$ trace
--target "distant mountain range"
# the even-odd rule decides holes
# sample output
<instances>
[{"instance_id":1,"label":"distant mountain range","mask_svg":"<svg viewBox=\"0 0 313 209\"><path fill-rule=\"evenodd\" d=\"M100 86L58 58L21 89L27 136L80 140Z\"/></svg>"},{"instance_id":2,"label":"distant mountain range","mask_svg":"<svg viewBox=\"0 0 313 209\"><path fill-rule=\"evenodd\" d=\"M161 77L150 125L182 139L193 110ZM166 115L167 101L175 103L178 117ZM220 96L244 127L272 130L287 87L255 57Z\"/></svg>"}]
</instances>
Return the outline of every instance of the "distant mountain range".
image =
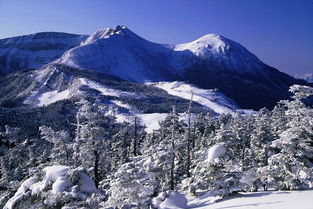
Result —
<instances>
[{"instance_id":1,"label":"distant mountain range","mask_svg":"<svg viewBox=\"0 0 313 209\"><path fill-rule=\"evenodd\" d=\"M65 51L77 46L89 36L69 34L65 33L46 32L4 39L0 39L0 74L6 74L17 71L25 69L37 69L61 57Z\"/></svg>"},{"instance_id":2,"label":"distant mountain range","mask_svg":"<svg viewBox=\"0 0 313 209\"><path fill-rule=\"evenodd\" d=\"M209 34L189 43L174 45L159 44L151 42L140 37L123 25L114 27L102 29L89 36L50 32L46 32L0 40L0 71L2 75L0 85L0 101L2 106L27 105L36 106L49 105L61 100L77 97L82 93L91 96L100 95L105 98L107 104L111 104L120 111L132 114L139 113L159 113L168 112L171 104L179 104L186 108L192 91L194 91L196 104L219 114L223 112L230 112L240 109L252 109L257 110L263 107L272 108L280 99L289 99L288 87L294 84L312 85L303 80L294 78L264 63L240 44L217 34Z\"/></svg>"}]
</instances>

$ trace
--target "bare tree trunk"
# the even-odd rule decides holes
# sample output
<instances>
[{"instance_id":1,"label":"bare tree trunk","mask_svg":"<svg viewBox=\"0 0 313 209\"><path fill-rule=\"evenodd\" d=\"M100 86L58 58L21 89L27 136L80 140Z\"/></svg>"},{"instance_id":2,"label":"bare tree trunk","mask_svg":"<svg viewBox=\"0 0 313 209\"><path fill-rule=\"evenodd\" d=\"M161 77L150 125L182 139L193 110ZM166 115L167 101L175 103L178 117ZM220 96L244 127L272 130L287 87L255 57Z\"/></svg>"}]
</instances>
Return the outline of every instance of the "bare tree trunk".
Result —
<instances>
[{"instance_id":1,"label":"bare tree trunk","mask_svg":"<svg viewBox=\"0 0 313 209\"><path fill-rule=\"evenodd\" d=\"M195 149L195 145L196 131L196 125L194 122L193 129L192 142L192 148Z\"/></svg>"},{"instance_id":2,"label":"bare tree trunk","mask_svg":"<svg viewBox=\"0 0 313 209\"><path fill-rule=\"evenodd\" d=\"M81 112L78 112L76 116L76 131L74 151L74 158L73 156L76 166L80 165L79 164L79 159L78 154L80 150L79 149L79 144L81 128L80 119L80 115L79 113Z\"/></svg>"},{"instance_id":3,"label":"bare tree trunk","mask_svg":"<svg viewBox=\"0 0 313 209\"><path fill-rule=\"evenodd\" d=\"M264 161L264 166L268 166L268 146L266 143L265 148L265 161L264 159L265 163Z\"/></svg>"},{"instance_id":4,"label":"bare tree trunk","mask_svg":"<svg viewBox=\"0 0 313 209\"><path fill-rule=\"evenodd\" d=\"M246 146L245 143L245 139L243 136L242 143L242 160L241 158L242 162L242 166L243 170L246 170L245 159L246 155L245 157Z\"/></svg>"},{"instance_id":5,"label":"bare tree trunk","mask_svg":"<svg viewBox=\"0 0 313 209\"><path fill-rule=\"evenodd\" d=\"M175 186L174 176L175 164L175 124L176 126L175 121L175 106L173 107L172 120L172 133L171 137L172 141L171 143L172 147L172 157L171 162L170 179L171 177L170 182L170 190L174 190Z\"/></svg>"},{"instance_id":6,"label":"bare tree trunk","mask_svg":"<svg viewBox=\"0 0 313 209\"><path fill-rule=\"evenodd\" d=\"M135 116L134 121L134 134L133 149L133 155L136 156L137 156L137 119Z\"/></svg>"},{"instance_id":7,"label":"bare tree trunk","mask_svg":"<svg viewBox=\"0 0 313 209\"><path fill-rule=\"evenodd\" d=\"M188 109L188 128L187 149L187 177L190 177L190 173L191 159L191 112L192 104L193 94L192 92L191 97Z\"/></svg>"},{"instance_id":8,"label":"bare tree trunk","mask_svg":"<svg viewBox=\"0 0 313 209\"><path fill-rule=\"evenodd\" d=\"M97 189L99 185L99 155L98 151L94 150L95 161L94 162L94 171L95 185Z\"/></svg>"}]
</instances>

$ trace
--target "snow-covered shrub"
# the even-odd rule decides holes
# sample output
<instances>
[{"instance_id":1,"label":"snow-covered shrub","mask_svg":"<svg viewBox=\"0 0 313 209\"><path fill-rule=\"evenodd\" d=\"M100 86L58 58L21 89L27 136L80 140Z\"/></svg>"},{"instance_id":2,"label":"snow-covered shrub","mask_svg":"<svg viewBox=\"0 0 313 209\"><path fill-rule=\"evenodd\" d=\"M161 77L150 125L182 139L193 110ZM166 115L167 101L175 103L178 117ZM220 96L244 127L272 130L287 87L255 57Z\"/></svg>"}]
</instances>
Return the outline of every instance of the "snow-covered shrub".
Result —
<instances>
[{"instance_id":1,"label":"snow-covered shrub","mask_svg":"<svg viewBox=\"0 0 313 209\"><path fill-rule=\"evenodd\" d=\"M217 159L221 157L226 153L226 149L225 149L224 145L220 144L216 144L218 145L215 145L208 150L208 154L207 159L208 162L213 162Z\"/></svg>"},{"instance_id":2,"label":"snow-covered shrub","mask_svg":"<svg viewBox=\"0 0 313 209\"><path fill-rule=\"evenodd\" d=\"M193 175L188 182L189 186L189 192L195 194L197 189L204 190L212 190L215 194L224 196L229 194L234 191L237 191L239 187L239 181L240 177L239 172L239 167L237 163L233 160L232 156L225 148L223 144L219 144L213 146L208 150L207 159L197 165L193 171Z\"/></svg>"},{"instance_id":3,"label":"snow-covered shrub","mask_svg":"<svg viewBox=\"0 0 313 209\"><path fill-rule=\"evenodd\" d=\"M293 190L309 188L313 181L313 172L312 168L307 167L300 161L294 158L281 153L279 153L274 155L269 158L269 165L265 167L257 169L260 177L261 175L261 180L268 186L266 187L274 188L278 190L291 189Z\"/></svg>"},{"instance_id":4,"label":"snow-covered shrub","mask_svg":"<svg viewBox=\"0 0 313 209\"><path fill-rule=\"evenodd\" d=\"M43 169L44 174L41 178L39 175L29 178L23 182L14 195L6 204L3 209L23 208L58 207L63 206L72 202L78 202L84 200L90 196L95 193L99 193L100 191L96 189L94 182L85 174L83 169L74 169L67 166L56 165L54 166L50 166Z\"/></svg>"},{"instance_id":5,"label":"snow-covered shrub","mask_svg":"<svg viewBox=\"0 0 313 209\"><path fill-rule=\"evenodd\" d=\"M110 183L110 187L108 191L109 197L107 204L111 206L117 206L121 207L127 205L132 206L130 205L136 206L142 208L148 208L149 203L157 187L157 183L147 170L145 169L143 165L147 160L141 157L137 157L133 162L123 164L115 173L113 178Z\"/></svg>"},{"instance_id":6,"label":"snow-covered shrub","mask_svg":"<svg viewBox=\"0 0 313 209\"><path fill-rule=\"evenodd\" d=\"M157 197L153 198L152 203L152 207L156 209L182 209L187 208L187 199L180 193L176 191L167 191L159 194Z\"/></svg>"},{"instance_id":7,"label":"snow-covered shrub","mask_svg":"<svg viewBox=\"0 0 313 209\"><path fill-rule=\"evenodd\" d=\"M259 180L260 178L255 169L256 168L252 168L250 169L245 171L241 173L240 183L243 183L244 185L243 187L245 191L250 190L252 192L257 191L259 186L258 184L260 180Z\"/></svg>"}]
</instances>

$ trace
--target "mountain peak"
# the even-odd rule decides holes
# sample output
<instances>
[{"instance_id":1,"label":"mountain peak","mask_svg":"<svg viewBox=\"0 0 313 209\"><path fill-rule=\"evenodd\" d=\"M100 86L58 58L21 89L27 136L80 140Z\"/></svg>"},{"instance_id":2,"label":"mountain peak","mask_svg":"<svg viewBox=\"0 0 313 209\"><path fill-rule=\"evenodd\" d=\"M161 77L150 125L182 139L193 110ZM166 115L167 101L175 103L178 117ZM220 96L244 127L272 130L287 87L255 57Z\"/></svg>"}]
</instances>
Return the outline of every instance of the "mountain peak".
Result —
<instances>
[{"instance_id":1,"label":"mountain peak","mask_svg":"<svg viewBox=\"0 0 313 209\"><path fill-rule=\"evenodd\" d=\"M129 29L125 26L118 25L113 28L104 28L99 30L88 37L85 42L82 43L82 45L86 45L94 42L100 39L106 39L111 37L115 35L125 35Z\"/></svg>"},{"instance_id":2,"label":"mountain peak","mask_svg":"<svg viewBox=\"0 0 313 209\"><path fill-rule=\"evenodd\" d=\"M218 65L222 69L227 69L231 70L235 72L261 72L263 64L255 55L250 52L243 46L236 42L226 38L221 35L217 34L207 34L198 39L191 42L177 45L174 49L176 51L189 51L200 58L209 62L213 62Z\"/></svg>"},{"instance_id":3,"label":"mountain peak","mask_svg":"<svg viewBox=\"0 0 313 209\"><path fill-rule=\"evenodd\" d=\"M229 45L227 42L226 38L218 34L207 34L196 40L191 42L187 43L180 44L175 47L175 50L180 51L188 50L193 52L194 54L199 55L204 55L209 51L210 54L223 53L228 49L229 49Z\"/></svg>"}]
</instances>

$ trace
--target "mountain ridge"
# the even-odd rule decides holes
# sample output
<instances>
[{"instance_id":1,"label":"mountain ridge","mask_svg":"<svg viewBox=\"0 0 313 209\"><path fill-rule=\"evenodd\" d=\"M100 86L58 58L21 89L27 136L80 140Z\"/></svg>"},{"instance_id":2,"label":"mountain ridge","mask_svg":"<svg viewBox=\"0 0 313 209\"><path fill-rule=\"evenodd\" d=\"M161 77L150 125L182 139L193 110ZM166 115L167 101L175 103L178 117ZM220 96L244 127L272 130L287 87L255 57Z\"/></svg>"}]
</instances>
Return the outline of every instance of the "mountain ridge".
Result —
<instances>
[{"instance_id":1,"label":"mountain ridge","mask_svg":"<svg viewBox=\"0 0 313 209\"><path fill-rule=\"evenodd\" d=\"M36 69L41 67L44 65L49 63L62 56L64 52L71 48L79 44L83 40L88 37L85 35L79 35L66 33L54 32L41 32L38 33L14 37L10 38L0 39L0 74L6 74L10 73L15 72L22 69Z\"/></svg>"},{"instance_id":2,"label":"mountain ridge","mask_svg":"<svg viewBox=\"0 0 313 209\"><path fill-rule=\"evenodd\" d=\"M296 79L262 62L257 56L250 52L243 46L236 42L217 34L207 34L192 42L175 45L158 44L147 40L139 36L124 26L117 26L114 28L107 28L101 29L89 36L83 36L61 33L56 36L65 36L76 37L69 42L73 45L68 44L53 57L54 59L47 59L41 66L48 64L45 70L53 72L54 68L50 64L64 65L76 69L87 69L91 73L96 72L111 75L130 82L140 83L151 82L162 82L183 81L204 89L218 89L228 97L234 100L241 108L257 110L264 107L272 108L280 99L288 99L290 95L288 91L289 86L296 84L311 85L304 81ZM0 41L0 54L1 52L1 39ZM0 56L1 61L4 56ZM4 71L1 67L0 71Z\"/></svg>"}]
</instances>

